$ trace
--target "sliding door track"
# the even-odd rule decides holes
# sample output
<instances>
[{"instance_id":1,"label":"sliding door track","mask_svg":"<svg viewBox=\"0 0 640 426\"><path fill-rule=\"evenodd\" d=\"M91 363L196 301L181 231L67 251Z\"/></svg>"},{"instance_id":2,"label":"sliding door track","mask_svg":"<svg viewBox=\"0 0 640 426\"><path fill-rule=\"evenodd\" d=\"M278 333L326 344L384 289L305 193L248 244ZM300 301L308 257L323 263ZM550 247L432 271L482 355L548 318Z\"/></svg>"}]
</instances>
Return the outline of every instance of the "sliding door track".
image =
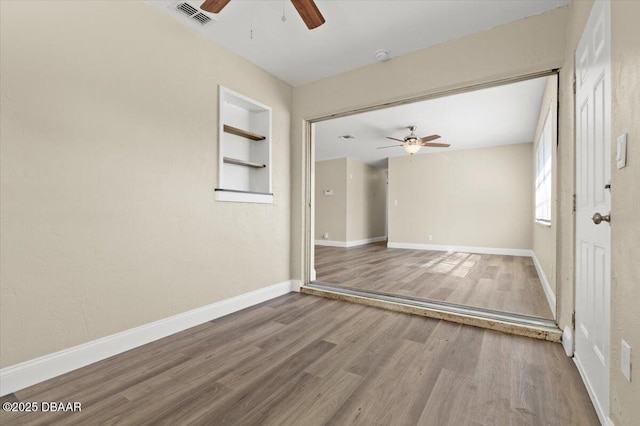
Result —
<instances>
[{"instance_id":1,"label":"sliding door track","mask_svg":"<svg viewBox=\"0 0 640 426\"><path fill-rule=\"evenodd\" d=\"M476 308L455 304L426 300L371 291L357 290L336 285L317 282L312 282L300 288L302 293L348 301L356 303L439 319L530 337L556 342L561 342L561 333L554 321L525 315L513 314L484 309Z\"/></svg>"}]
</instances>

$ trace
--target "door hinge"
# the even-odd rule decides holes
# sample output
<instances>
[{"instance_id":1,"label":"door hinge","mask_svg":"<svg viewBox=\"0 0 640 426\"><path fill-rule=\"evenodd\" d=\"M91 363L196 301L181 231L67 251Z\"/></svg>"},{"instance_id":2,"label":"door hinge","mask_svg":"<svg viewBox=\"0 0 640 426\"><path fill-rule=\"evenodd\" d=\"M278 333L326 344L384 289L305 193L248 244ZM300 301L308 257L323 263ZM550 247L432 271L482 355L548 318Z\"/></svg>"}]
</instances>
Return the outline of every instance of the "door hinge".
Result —
<instances>
[{"instance_id":1,"label":"door hinge","mask_svg":"<svg viewBox=\"0 0 640 426\"><path fill-rule=\"evenodd\" d=\"M575 212L576 212L576 194L573 194L572 197L572 211Z\"/></svg>"},{"instance_id":2,"label":"door hinge","mask_svg":"<svg viewBox=\"0 0 640 426\"><path fill-rule=\"evenodd\" d=\"M572 78L572 84L573 94L576 94L577 88L576 77L575 73Z\"/></svg>"},{"instance_id":3,"label":"door hinge","mask_svg":"<svg viewBox=\"0 0 640 426\"><path fill-rule=\"evenodd\" d=\"M574 330L575 330L575 312L576 311L572 312L571 317L571 329Z\"/></svg>"}]
</instances>

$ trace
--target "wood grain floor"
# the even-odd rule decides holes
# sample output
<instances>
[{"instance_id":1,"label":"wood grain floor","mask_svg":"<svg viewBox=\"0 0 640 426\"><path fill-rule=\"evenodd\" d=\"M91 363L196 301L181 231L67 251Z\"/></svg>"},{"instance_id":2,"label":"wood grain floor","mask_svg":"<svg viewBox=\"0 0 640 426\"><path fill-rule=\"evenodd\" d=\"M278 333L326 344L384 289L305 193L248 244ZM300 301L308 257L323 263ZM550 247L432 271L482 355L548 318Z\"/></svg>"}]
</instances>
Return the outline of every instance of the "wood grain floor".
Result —
<instances>
[{"instance_id":1,"label":"wood grain floor","mask_svg":"<svg viewBox=\"0 0 640 426\"><path fill-rule=\"evenodd\" d=\"M553 317L532 259L525 257L400 249L389 249L384 242L349 248L315 246L316 281L358 289L446 302L549 319Z\"/></svg>"},{"instance_id":2,"label":"wood grain floor","mask_svg":"<svg viewBox=\"0 0 640 426\"><path fill-rule=\"evenodd\" d=\"M325 425L597 425L599 421L573 362L563 354L561 345L442 321L307 295L293 293L254 307L196 327L23 390L2 400L82 402L82 411L78 413L0 413L0 425L13 425Z\"/></svg>"}]
</instances>

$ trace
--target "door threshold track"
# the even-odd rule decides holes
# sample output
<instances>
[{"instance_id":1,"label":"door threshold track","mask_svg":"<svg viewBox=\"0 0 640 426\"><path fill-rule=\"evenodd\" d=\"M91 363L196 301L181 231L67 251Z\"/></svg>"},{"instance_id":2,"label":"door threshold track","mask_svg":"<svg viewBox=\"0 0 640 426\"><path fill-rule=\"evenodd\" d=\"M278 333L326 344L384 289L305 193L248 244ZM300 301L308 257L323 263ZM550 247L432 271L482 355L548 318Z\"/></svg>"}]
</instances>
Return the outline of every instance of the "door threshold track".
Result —
<instances>
[{"instance_id":1,"label":"door threshold track","mask_svg":"<svg viewBox=\"0 0 640 426\"><path fill-rule=\"evenodd\" d=\"M352 302L375 307L437 319L499 331L510 334L520 335L560 343L562 335L554 321L524 315L510 314L489 310L472 308L465 306L398 296L374 292L357 290L323 283L313 282L300 287L302 293Z\"/></svg>"}]
</instances>

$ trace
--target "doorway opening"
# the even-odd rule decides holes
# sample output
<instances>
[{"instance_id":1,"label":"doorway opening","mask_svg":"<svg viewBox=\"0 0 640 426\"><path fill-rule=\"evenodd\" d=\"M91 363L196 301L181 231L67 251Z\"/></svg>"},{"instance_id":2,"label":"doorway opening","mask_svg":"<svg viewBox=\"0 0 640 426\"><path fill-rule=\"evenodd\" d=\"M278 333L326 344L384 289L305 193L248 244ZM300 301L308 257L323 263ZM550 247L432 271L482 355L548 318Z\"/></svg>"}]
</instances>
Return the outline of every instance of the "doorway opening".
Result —
<instances>
[{"instance_id":1,"label":"doorway opening","mask_svg":"<svg viewBox=\"0 0 640 426\"><path fill-rule=\"evenodd\" d=\"M556 181L558 78L555 70L547 72L405 102L366 109L312 121L308 127L311 213L308 228L308 287L381 300L393 299L402 303L497 320L509 319L526 325L556 327Z\"/></svg>"}]
</instances>

